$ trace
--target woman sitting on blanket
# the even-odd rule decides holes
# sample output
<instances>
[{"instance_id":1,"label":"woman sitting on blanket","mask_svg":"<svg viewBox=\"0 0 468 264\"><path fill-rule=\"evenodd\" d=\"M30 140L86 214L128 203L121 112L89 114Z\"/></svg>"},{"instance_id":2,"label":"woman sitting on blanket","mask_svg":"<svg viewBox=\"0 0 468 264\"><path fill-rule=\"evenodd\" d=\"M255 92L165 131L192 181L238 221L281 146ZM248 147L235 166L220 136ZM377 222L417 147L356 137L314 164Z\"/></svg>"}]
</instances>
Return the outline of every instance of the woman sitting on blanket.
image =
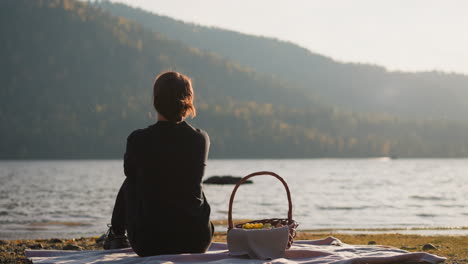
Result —
<instances>
[{"instance_id":1,"label":"woman sitting on blanket","mask_svg":"<svg viewBox=\"0 0 468 264\"><path fill-rule=\"evenodd\" d=\"M147 256L163 254L194 253L204 253L212 242L213 226L209 220L210 208L203 192L201 183L210 145L209 138L205 131L195 128L183 120L189 115L195 116L196 112L193 102L194 96L190 78L177 72L165 72L158 76L154 84L154 106L158 115L158 122L146 128L136 130L128 136L124 164L124 172L126 176L115 203L110 227L104 242L104 249L112 249L128 247L128 241L135 252L140 256Z\"/></svg>"}]
</instances>

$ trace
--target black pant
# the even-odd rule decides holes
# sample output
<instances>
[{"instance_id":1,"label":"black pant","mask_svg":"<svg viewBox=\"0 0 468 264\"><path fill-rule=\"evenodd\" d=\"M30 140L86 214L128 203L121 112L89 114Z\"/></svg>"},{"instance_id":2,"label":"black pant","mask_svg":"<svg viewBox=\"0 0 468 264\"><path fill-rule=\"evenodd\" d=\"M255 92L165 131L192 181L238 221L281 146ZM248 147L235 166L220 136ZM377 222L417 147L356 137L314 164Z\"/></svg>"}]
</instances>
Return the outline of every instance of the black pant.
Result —
<instances>
[{"instance_id":1,"label":"black pant","mask_svg":"<svg viewBox=\"0 0 468 264\"><path fill-rule=\"evenodd\" d=\"M132 200L132 196L127 193L133 188L126 177L118 193L112 215L111 223L113 232L117 235L124 235L126 230L130 233L135 235L129 237L130 244L135 252L140 256L148 256L164 254L199 253L206 252L211 243L212 238L214 234L214 225L210 222L208 228L201 228L200 230L182 231L176 229L172 230L170 226L161 231L156 235L152 232L140 232L136 235L134 230L127 230L133 226L128 223L132 213L129 209L135 204Z\"/></svg>"},{"instance_id":2,"label":"black pant","mask_svg":"<svg viewBox=\"0 0 468 264\"><path fill-rule=\"evenodd\" d=\"M126 194L126 190L128 183L127 177L123 183L117 195L112 215L111 223L113 232L117 235L125 235L126 227L127 229L126 220L127 214L126 205L127 201Z\"/></svg>"}]
</instances>

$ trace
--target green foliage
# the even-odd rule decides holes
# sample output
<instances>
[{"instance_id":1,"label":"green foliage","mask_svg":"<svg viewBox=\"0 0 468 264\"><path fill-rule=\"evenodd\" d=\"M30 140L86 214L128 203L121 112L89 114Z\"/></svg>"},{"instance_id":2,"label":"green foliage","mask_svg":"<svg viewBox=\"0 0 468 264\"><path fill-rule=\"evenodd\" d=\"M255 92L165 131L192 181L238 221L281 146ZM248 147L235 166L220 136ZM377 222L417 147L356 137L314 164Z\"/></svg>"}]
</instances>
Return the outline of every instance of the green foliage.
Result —
<instances>
[{"instance_id":1,"label":"green foliage","mask_svg":"<svg viewBox=\"0 0 468 264\"><path fill-rule=\"evenodd\" d=\"M315 107L295 108L250 102L236 102L228 99L222 106L205 104L199 105L200 115L204 117L195 122L206 129L211 136L213 152L217 157L230 158L256 158L260 157L271 158L335 157L360 157L383 156L414 157L466 157L468 153L468 135L463 132L468 130L468 124L451 121L439 121L417 122L398 119L390 116L361 114L354 114L331 108L319 108Z\"/></svg>"},{"instance_id":2,"label":"green foliage","mask_svg":"<svg viewBox=\"0 0 468 264\"><path fill-rule=\"evenodd\" d=\"M145 28L135 22L111 15L88 3L69 0L6 0L0 2L0 32L2 39L0 46L0 123L0 158L120 158L124 151L126 137L133 130L153 123L155 114L151 106L151 90L154 76L164 70L173 69L191 76L195 87L198 117L192 122L210 133L212 144L211 157L253 158L258 157L290 158L295 157L356 157L397 155L403 157L445 157L466 156L468 151L468 124L449 121L427 121L415 122L399 119L390 115L356 114L320 103L313 95L305 92L300 86L274 76L260 73L213 53L192 47Z\"/></svg>"},{"instance_id":3,"label":"green foliage","mask_svg":"<svg viewBox=\"0 0 468 264\"><path fill-rule=\"evenodd\" d=\"M97 5L101 8L112 13L135 21L149 29L166 35L171 38L187 43L202 50L209 50L240 64L248 66L264 74L277 76L289 83L294 83L300 91L309 96L313 95L330 104L354 111L372 113L387 113L404 118L429 119L468 120L468 76L457 74L449 74L437 72L414 73L394 72L388 72L385 68L373 65L341 63L310 51L291 43L270 38L247 35L217 28L207 27L186 23L121 4L101 0ZM353 45L344 40L342 45ZM314 32L306 32L303 34L314 34Z\"/></svg>"}]
</instances>

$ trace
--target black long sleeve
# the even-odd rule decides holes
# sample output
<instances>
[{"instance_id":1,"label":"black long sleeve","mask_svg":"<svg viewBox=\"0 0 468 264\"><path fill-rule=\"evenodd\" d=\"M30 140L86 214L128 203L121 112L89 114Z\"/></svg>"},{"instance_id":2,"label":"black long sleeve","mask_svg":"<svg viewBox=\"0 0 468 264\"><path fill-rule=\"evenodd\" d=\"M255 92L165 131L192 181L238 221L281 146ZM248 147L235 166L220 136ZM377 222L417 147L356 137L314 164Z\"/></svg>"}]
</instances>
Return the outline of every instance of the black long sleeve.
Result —
<instances>
[{"instance_id":1,"label":"black long sleeve","mask_svg":"<svg viewBox=\"0 0 468 264\"><path fill-rule=\"evenodd\" d=\"M202 180L208 155L210 144L209 138L206 132L192 127L186 122L176 123L161 121L147 128L134 131L128 138L126 152L124 158L124 171L129 183L127 194L130 214L128 232L132 245L141 245L142 241L148 241L155 237L167 242L177 237L176 233L189 238L190 245L204 245L207 241L211 241L212 229L209 219L210 207L202 189Z\"/></svg>"}]
</instances>

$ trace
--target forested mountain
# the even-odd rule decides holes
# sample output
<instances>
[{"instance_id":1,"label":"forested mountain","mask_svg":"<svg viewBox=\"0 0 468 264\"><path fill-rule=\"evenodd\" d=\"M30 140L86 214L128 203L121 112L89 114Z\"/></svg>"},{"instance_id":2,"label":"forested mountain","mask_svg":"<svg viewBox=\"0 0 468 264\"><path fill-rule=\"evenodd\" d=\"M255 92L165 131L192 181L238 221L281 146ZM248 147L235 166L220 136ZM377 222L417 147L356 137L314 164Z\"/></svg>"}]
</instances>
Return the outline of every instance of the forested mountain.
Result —
<instances>
[{"instance_id":1,"label":"forested mountain","mask_svg":"<svg viewBox=\"0 0 468 264\"><path fill-rule=\"evenodd\" d=\"M280 78L296 85L306 94L318 96L329 103L354 111L377 113L386 113L405 118L468 120L468 76L464 75L435 72L414 73L396 72L388 72L385 68L373 65L342 63L309 51L294 44L270 38L254 36L212 27L207 27L186 23L121 4L104 1L99 1L95 4L109 12L136 21L149 29L156 31L200 49L214 52L242 65L250 67L259 72L276 75ZM343 45L354 45L343 40ZM306 32L303 34L314 34L314 32Z\"/></svg>"},{"instance_id":2,"label":"forested mountain","mask_svg":"<svg viewBox=\"0 0 468 264\"><path fill-rule=\"evenodd\" d=\"M0 158L120 158L123 154L126 136L134 129L144 127L154 122L154 111L151 106L151 91L154 77L163 70L174 69L193 77L198 117L190 122L206 130L211 136L211 158L233 157L237 158L268 157L282 158L303 157L355 157L396 155L403 157L443 157L466 156L468 152L468 124L449 121L404 121L390 115L357 114L319 103L313 95L277 76L262 74L218 55L195 48L143 27L135 22L106 13L92 5L71 0L5 0L0 2L0 58Z\"/></svg>"}]
</instances>

